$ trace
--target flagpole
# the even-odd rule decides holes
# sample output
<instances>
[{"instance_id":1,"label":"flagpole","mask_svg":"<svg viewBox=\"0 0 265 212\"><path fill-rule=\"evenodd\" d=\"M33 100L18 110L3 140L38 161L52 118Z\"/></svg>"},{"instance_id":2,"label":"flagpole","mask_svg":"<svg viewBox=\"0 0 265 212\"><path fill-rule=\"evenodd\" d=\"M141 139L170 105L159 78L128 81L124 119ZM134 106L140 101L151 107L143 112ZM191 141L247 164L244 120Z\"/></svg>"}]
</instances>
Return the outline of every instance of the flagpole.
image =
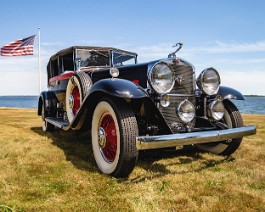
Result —
<instances>
[{"instance_id":1,"label":"flagpole","mask_svg":"<svg viewBox=\"0 0 265 212\"><path fill-rule=\"evenodd\" d=\"M41 93L41 64L40 49L40 27L38 27L38 63L39 77L39 93Z\"/></svg>"}]
</instances>

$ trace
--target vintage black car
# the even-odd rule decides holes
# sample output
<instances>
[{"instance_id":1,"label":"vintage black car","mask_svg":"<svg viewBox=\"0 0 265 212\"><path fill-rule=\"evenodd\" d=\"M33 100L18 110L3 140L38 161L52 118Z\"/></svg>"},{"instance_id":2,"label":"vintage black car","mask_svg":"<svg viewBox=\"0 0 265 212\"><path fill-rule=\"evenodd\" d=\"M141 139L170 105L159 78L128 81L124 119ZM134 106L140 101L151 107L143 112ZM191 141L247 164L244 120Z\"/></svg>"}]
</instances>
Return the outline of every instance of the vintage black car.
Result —
<instances>
[{"instance_id":1,"label":"vintage black car","mask_svg":"<svg viewBox=\"0 0 265 212\"><path fill-rule=\"evenodd\" d=\"M183 44L177 43L177 50L164 59L138 64L136 53L115 48L101 47L74 46L60 51L51 57L47 65L48 83L48 90L41 93L38 104L38 115L42 115L43 131L53 131L55 127L65 130L78 130L82 132L91 130L92 146L95 160L101 172L116 177L126 177L131 173L137 162L139 151L153 149L173 148L179 146L189 146L220 155L230 155L238 148L244 136L256 134L256 126L244 126L240 112L229 99L244 100L244 96L239 92L231 88L220 86L221 81L218 71L213 68L207 68L201 72L199 76L195 79L195 69L192 64L176 56L176 52L181 48Z\"/></svg>"}]
</instances>

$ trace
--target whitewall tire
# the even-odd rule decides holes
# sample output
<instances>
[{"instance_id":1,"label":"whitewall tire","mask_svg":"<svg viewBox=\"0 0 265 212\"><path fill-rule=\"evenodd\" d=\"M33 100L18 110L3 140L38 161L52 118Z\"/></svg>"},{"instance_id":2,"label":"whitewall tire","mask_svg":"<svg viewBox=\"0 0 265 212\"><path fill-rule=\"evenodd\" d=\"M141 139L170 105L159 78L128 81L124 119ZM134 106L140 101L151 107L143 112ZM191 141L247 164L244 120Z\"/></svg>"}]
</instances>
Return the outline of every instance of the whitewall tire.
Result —
<instances>
[{"instance_id":1,"label":"whitewall tire","mask_svg":"<svg viewBox=\"0 0 265 212\"><path fill-rule=\"evenodd\" d=\"M136 136L138 136L138 128L136 119L131 109L123 103L119 102L118 104L107 98L104 98L99 102L94 111L92 121L92 127L91 131L92 145L94 157L100 171L106 174L117 177L125 177L129 175L132 171L135 166L138 156L138 152L136 149Z\"/></svg>"}]
</instances>

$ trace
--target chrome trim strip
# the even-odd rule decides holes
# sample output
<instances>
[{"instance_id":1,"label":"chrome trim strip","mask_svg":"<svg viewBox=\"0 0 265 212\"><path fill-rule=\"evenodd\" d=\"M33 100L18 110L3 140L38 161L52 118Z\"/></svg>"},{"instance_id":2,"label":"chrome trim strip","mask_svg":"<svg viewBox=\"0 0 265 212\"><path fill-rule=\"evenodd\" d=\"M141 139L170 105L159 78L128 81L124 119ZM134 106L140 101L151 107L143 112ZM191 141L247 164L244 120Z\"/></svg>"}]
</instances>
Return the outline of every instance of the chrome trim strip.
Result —
<instances>
[{"instance_id":1,"label":"chrome trim strip","mask_svg":"<svg viewBox=\"0 0 265 212\"><path fill-rule=\"evenodd\" d=\"M194 97L197 95L189 94L173 94L169 93L166 95L176 97Z\"/></svg>"},{"instance_id":2,"label":"chrome trim strip","mask_svg":"<svg viewBox=\"0 0 265 212\"><path fill-rule=\"evenodd\" d=\"M153 149L170 147L187 145L208 143L217 142L240 137L256 134L256 126L252 125L254 126L248 126L244 127L221 130L197 132L177 134L164 135L154 136L141 136L136 138L136 146L138 150Z\"/></svg>"}]
</instances>

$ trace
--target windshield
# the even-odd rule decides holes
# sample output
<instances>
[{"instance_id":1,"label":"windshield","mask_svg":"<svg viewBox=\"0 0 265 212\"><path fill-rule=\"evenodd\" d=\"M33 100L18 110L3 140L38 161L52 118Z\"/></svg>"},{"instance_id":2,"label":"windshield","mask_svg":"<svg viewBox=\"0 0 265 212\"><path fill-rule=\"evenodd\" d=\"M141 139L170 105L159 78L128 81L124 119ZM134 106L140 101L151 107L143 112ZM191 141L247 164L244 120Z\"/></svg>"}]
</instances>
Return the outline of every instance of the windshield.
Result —
<instances>
[{"instance_id":1,"label":"windshield","mask_svg":"<svg viewBox=\"0 0 265 212\"><path fill-rule=\"evenodd\" d=\"M132 54L125 53L121 52L113 52L113 65L116 66L121 66L125 65L136 64L136 55Z\"/></svg>"},{"instance_id":2,"label":"windshield","mask_svg":"<svg viewBox=\"0 0 265 212\"><path fill-rule=\"evenodd\" d=\"M109 52L105 51L92 50L80 49L76 49L76 66L77 68L95 66L110 66L109 57Z\"/></svg>"}]
</instances>

